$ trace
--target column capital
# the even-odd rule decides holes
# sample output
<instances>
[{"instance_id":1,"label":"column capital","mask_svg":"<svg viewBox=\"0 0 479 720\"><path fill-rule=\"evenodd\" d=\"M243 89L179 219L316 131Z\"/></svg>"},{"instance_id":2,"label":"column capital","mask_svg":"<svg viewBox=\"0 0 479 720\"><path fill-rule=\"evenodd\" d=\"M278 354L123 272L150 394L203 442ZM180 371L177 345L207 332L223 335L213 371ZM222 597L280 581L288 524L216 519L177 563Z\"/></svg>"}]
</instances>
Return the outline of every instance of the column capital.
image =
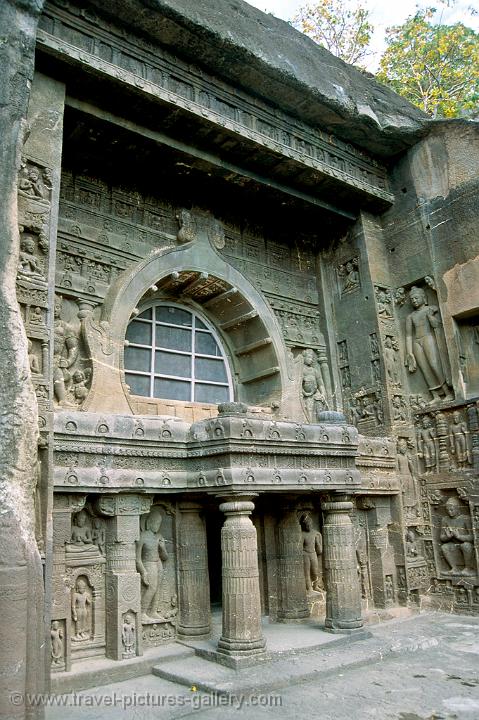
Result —
<instances>
[{"instance_id":1,"label":"column capital","mask_svg":"<svg viewBox=\"0 0 479 720\"><path fill-rule=\"evenodd\" d=\"M350 500L328 500L321 503L322 510L325 512L338 512L349 513L353 511L354 505Z\"/></svg>"},{"instance_id":2,"label":"column capital","mask_svg":"<svg viewBox=\"0 0 479 720\"><path fill-rule=\"evenodd\" d=\"M219 506L219 508L226 516L241 515L250 515L255 508L253 500L259 495L256 493L246 493L227 493L217 494L216 497L222 501Z\"/></svg>"},{"instance_id":3,"label":"column capital","mask_svg":"<svg viewBox=\"0 0 479 720\"><path fill-rule=\"evenodd\" d=\"M53 512L59 512L74 513L78 512L84 508L86 500L86 494L74 494L54 493L53 498Z\"/></svg>"}]
</instances>

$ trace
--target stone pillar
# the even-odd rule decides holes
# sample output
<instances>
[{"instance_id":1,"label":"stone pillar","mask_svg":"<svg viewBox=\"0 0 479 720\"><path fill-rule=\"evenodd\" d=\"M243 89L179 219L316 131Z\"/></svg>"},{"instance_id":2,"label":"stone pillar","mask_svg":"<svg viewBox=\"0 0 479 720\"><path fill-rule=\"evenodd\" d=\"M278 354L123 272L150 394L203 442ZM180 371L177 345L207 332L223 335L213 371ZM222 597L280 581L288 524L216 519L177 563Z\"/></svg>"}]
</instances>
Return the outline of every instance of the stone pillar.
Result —
<instances>
[{"instance_id":1,"label":"stone pillar","mask_svg":"<svg viewBox=\"0 0 479 720\"><path fill-rule=\"evenodd\" d=\"M210 598L206 532L205 521L201 515L202 505L192 502L184 502L179 505L180 517L178 536L179 590L179 615L177 632L180 637L205 636L210 633L211 625Z\"/></svg>"},{"instance_id":2,"label":"stone pillar","mask_svg":"<svg viewBox=\"0 0 479 720\"><path fill-rule=\"evenodd\" d=\"M218 651L226 655L241 657L247 657L264 652L265 646L261 625L261 611L256 530L249 516L255 508L251 496L230 496L220 505L220 509L227 516L221 533L222 563L222 581L223 585L222 598L223 607L222 624L222 635L218 644Z\"/></svg>"},{"instance_id":3,"label":"stone pillar","mask_svg":"<svg viewBox=\"0 0 479 720\"><path fill-rule=\"evenodd\" d=\"M122 494L115 496L103 496L98 499L95 507L98 512L110 518L107 523L106 536L106 656L115 660L120 660L137 655L142 655L141 590L141 581L136 569L136 543L140 534L140 515L148 513L151 507L152 497L129 494ZM123 629L126 624L128 639L125 646Z\"/></svg>"},{"instance_id":4,"label":"stone pillar","mask_svg":"<svg viewBox=\"0 0 479 720\"><path fill-rule=\"evenodd\" d=\"M278 619L287 620L307 618L310 614L306 594L301 527L298 519L295 505L287 504L282 507L282 515L277 527L278 567Z\"/></svg>"},{"instance_id":5,"label":"stone pillar","mask_svg":"<svg viewBox=\"0 0 479 720\"><path fill-rule=\"evenodd\" d=\"M389 527L392 523L390 496L377 497L369 499L369 507L367 515L369 534L369 551L373 599L375 607L384 608L394 600L397 594L394 583L395 577L395 564L394 551L389 542Z\"/></svg>"},{"instance_id":6,"label":"stone pillar","mask_svg":"<svg viewBox=\"0 0 479 720\"><path fill-rule=\"evenodd\" d=\"M339 497L336 499L322 502L322 508L324 515L323 540L324 563L326 578L326 614L325 627L331 631L346 631L362 627L363 623L361 615L361 597L359 581L357 573L353 527L350 516L354 504L346 497Z\"/></svg>"}]
</instances>

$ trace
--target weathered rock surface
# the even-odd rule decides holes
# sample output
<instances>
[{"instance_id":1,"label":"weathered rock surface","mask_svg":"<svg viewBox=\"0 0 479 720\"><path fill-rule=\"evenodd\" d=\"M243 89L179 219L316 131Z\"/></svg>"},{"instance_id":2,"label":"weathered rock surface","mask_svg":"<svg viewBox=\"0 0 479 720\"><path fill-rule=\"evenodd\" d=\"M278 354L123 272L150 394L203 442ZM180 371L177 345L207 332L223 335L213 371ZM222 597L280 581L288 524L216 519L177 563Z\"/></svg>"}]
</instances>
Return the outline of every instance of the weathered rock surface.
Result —
<instances>
[{"instance_id":1,"label":"weathered rock surface","mask_svg":"<svg viewBox=\"0 0 479 720\"><path fill-rule=\"evenodd\" d=\"M35 394L30 380L26 338L16 298L15 282L18 260L17 179L31 79L33 74L36 22L43 5L41 0L10 2L0 3L0 63L2 70L0 81L0 164L2 171L0 202L0 365L2 369L0 388L1 427L0 446L0 716L5 719L44 716L41 709L28 710L24 701L26 694L43 690L43 587L41 563L35 540L33 499L35 478L37 437L37 411Z\"/></svg>"},{"instance_id":2,"label":"weathered rock surface","mask_svg":"<svg viewBox=\"0 0 479 720\"><path fill-rule=\"evenodd\" d=\"M306 122L316 124L380 156L393 155L414 143L427 129L428 120L426 115L383 85L340 60L285 22L262 12L240 0L204 0L200 3L192 3L188 0L110 0L106 11L130 27L136 27L164 45L174 47L196 63L200 60L209 70L228 78L285 108ZM92 0L99 10L105 11L105 4L100 0Z\"/></svg>"}]
</instances>

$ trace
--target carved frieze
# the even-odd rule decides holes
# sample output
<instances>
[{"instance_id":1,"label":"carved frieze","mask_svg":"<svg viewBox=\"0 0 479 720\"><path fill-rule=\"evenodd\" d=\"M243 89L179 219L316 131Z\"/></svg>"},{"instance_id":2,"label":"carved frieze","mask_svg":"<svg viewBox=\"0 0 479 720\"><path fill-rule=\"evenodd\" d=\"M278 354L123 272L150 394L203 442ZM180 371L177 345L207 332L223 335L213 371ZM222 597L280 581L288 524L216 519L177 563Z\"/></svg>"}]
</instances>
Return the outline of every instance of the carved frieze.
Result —
<instances>
[{"instance_id":1,"label":"carved frieze","mask_svg":"<svg viewBox=\"0 0 479 720\"><path fill-rule=\"evenodd\" d=\"M145 94L197 115L202 120L219 125L227 132L286 156L296 162L337 179L387 201L391 199L386 187L386 173L378 163L357 149L333 136L299 123L275 108L274 110L256 98L252 99L237 88L233 89L217 79L199 72L155 46L152 52L148 42L140 38L126 51L123 38L119 37L112 26L106 26L101 30L103 22L99 17L90 23L84 13L80 15L76 7L62 3L59 8L51 4L42 18L37 41L51 52L68 56L70 60L94 68L97 72L142 90ZM61 21L53 23L53 16ZM99 31L102 39L96 38Z\"/></svg>"}]
</instances>

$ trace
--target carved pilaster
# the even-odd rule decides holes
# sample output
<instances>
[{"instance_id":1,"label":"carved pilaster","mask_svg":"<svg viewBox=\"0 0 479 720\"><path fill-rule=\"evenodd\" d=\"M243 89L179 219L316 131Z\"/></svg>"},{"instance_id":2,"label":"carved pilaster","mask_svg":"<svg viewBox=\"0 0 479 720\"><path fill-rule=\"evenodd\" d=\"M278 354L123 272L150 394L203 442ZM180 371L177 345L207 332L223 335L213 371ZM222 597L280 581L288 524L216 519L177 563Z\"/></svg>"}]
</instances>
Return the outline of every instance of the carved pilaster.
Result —
<instances>
[{"instance_id":1,"label":"carved pilaster","mask_svg":"<svg viewBox=\"0 0 479 720\"><path fill-rule=\"evenodd\" d=\"M210 601L206 529L204 520L201 515L202 505L190 502L185 502L180 505L179 537L178 550L179 572L179 611L178 634L182 636L203 636L210 633Z\"/></svg>"},{"instance_id":2,"label":"carved pilaster","mask_svg":"<svg viewBox=\"0 0 479 720\"><path fill-rule=\"evenodd\" d=\"M292 505L287 505L282 508L281 518L277 527L278 565L278 598L279 602L278 613L278 619L298 619L308 617L309 611L306 594L303 555L303 544L300 525L298 520L296 508Z\"/></svg>"},{"instance_id":3,"label":"carved pilaster","mask_svg":"<svg viewBox=\"0 0 479 720\"><path fill-rule=\"evenodd\" d=\"M142 654L141 597L141 581L136 569L136 543L140 534L139 516L149 511L151 504L151 498L131 494L125 495L99 497L95 510L109 518L106 525L106 614L108 631L107 635L106 652L107 657L118 660Z\"/></svg>"},{"instance_id":4,"label":"carved pilaster","mask_svg":"<svg viewBox=\"0 0 479 720\"><path fill-rule=\"evenodd\" d=\"M262 653L266 645L262 634L261 621L261 611L256 530L249 516L255 508L250 497L241 496L228 499L220 505L220 509L227 516L221 533L223 600L222 635L218 644L218 651L224 654L243 657Z\"/></svg>"},{"instance_id":5,"label":"carved pilaster","mask_svg":"<svg viewBox=\"0 0 479 720\"><path fill-rule=\"evenodd\" d=\"M53 502L52 538L52 598L51 615L52 621L58 624L62 631L62 656L60 662L52 663L52 670L71 670L71 592L67 583L66 570L66 543L70 541L72 533L72 514L83 509L87 495L65 494L55 494Z\"/></svg>"},{"instance_id":6,"label":"carved pilaster","mask_svg":"<svg viewBox=\"0 0 479 720\"><path fill-rule=\"evenodd\" d=\"M475 403L467 406L468 427L471 434L472 454L472 464L475 470L479 470L479 403Z\"/></svg>"},{"instance_id":7,"label":"carved pilaster","mask_svg":"<svg viewBox=\"0 0 479 720\"><path fill-rule=\"evenodd\" d=\"M362 627L363 623L361 615L361 595L356 566L354 535L350 514L353 508L353 503L346 498L323 502L322 507L325 517L323 527L323 541L324 563L326 578L326 613L325 628L335 631L348 630Z\"/></svg>"}]
</instances>

